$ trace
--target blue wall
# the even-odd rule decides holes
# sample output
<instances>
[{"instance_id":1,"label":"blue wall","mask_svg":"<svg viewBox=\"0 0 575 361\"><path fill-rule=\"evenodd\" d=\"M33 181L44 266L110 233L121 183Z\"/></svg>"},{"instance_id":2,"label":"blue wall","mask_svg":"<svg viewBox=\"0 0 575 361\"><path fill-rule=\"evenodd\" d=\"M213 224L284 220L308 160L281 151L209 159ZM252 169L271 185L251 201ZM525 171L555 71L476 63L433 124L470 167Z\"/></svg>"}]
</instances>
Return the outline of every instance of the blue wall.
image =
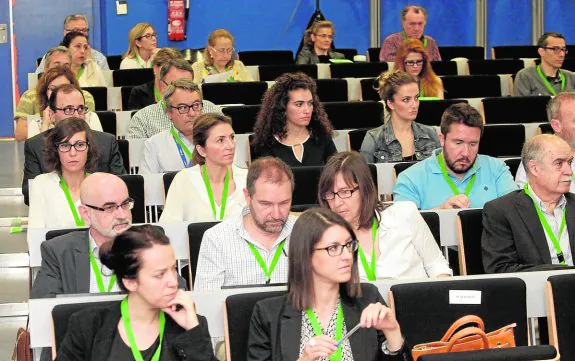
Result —
<instances>
[{"instance_id":1,"label":"blue wall","mask_svg":"<svg viewBox=\"0 0 575 361\"><path fill-rule=\"evenodd\" d=\"M0 137L9 137L13 136L13 103L12 105L13 94L11 73L12 73L11 57L12 35L10 31L9 6L9 2L13 0L0 0L0 24L7 24L8 32L8 43L4 44L0 44L0 128Z\"/></svg>"},{"instance_id":2,"label":"blue wall","mask_svg":"<svg viewBox=\"0 0 575 361\"><path fill-rule=\"evenodd\" d=\"M515 0L513 1L488 1L487 16L487 52L488 58L491 58L491 48L495 45L523 45L532 43L531 36L532 13L531 0Z\"/></svg>"},{"instance_id":3,"label":"blue wall","mask_svg":"<svg viewBox=\"0 0 575 361\"><path fill-rule=\"evenodd\" d=\"M566 38L567 44L575 44L575 23L573 20L573 14L575 14L575 1L571 0L556 0L550 1L548 0L544 2L544 31L549 32L553 31L563 33Z\"/></svg>"}]
</instances>

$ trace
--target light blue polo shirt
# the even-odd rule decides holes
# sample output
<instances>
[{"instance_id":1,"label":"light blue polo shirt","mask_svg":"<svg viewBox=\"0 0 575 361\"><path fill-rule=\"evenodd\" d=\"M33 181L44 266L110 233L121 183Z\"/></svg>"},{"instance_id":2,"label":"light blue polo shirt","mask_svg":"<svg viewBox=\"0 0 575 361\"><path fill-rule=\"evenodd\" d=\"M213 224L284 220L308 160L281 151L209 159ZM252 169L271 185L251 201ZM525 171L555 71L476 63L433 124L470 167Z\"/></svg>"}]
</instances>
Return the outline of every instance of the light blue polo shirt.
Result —
<instances>
[{"instance_id":1,"label":"light blue polo shirt","mask_svg":"<svg viewBox=\"0 0 575 361\"><path fill-rule=\"evenodd\" d=\"M424 210L431 209L439 206L454 194L443 176L437 159L437 155L441 148L435 150L430 157L414 165L400 173L394 188L394 201L413 201L419 209ZM471 208L482 208L486 202L507 194L518 189L508 167L503 161L496 158L484 155L478 155L474 165L461 180L448 172L449 176L453 181L460 193L464 194L472 175L477 174L475 182L469 196L471 203Z\"/></svg>"}]
</instances>

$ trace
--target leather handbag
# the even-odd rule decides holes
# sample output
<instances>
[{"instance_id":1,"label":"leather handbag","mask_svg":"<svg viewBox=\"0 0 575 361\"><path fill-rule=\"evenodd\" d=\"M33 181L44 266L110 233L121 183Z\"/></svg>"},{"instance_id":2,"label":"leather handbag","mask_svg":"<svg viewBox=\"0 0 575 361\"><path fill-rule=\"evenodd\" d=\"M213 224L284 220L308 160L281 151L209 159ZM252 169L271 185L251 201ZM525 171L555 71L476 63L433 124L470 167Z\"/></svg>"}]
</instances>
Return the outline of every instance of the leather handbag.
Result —
<instances>
[{"instance_id":1,"label":"leather handbag","mask_svg":"<svg viewBox=\"0 0 575 361\"><path fill-rule=\"evenodd\" d=\"M30 346L30 336L29 332L27 328L22 328L22 327L18 329L16 340L12 357L11 361L31 361L32 359L31 351Z\"/></svg>"},{"instance_id":2,"label":"leather handbag","mask_svg":"<svg viewBox=\"0 0 575 361\"><path fill-rule=\"evenodd\" d=\"M480 317L473 315L468 315L460 318L452 324L440 341L431 342L417 345L413 348L412 353L413 359L416 360L422 355L435 354L497 348L504 348L515 347L514 328L516 327L516 323L511 324L486 334L483 321ZM474 324L477 326L469 326L469 324Z\"/></svg>"}]
</instances>

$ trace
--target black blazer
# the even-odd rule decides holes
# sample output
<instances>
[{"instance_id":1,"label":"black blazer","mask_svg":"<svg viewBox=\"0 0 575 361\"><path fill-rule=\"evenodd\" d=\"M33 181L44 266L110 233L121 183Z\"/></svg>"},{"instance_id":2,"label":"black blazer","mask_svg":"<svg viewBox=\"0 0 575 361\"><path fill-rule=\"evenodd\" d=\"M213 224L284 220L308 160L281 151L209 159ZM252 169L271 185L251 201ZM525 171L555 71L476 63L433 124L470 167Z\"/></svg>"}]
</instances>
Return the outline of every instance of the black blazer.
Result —
<instances>
[{"instance_id":1,"label":"black blazer","mask_svg":"<svg viewBox=\"0 0 575 361\"><path fill-rule=\"evenodd\" d=\"M78 361L82 360L89 361L107 361L117 329L118 324L121 318L120 301L108 306L94 307L76 312L70 318L66 335L57 352L56 360L65 361L71 360ZM188 331L180 327L171 317L166 314L162 355L169 353L172 360L203 360L216 361L213 351L210 336L206 319L202 316L198 316L199 320L199 325Z\"/></svg>"},{"instance_id":2,"label":"black blazer","mask_svg":"<svg viewBox=\"0 0 575 361\"><path fill-rule=\"evenodd\" d=\"M259 301L254 308L250 325L247 361L296 361L299 357L301 332L302 312L294 309L291 305L286 295ZM366 329L362 328L349 338L354 359L363 361L382 360L411 360L410 348L405 344L398 356L391 356L383 354L381 346L385 339L383 333L374 329ZM347 298L342 296L342 305L346 327L349 330L357 324L360 320L361 313L369 304L378 302L385 304L377 288L371 284L362 284L362 297L354 299Z\"/></svg>"},{"instance_id":3,"label":"black blazer","mask_svg":"<svg viewBox=\"0 0 575 361\"><path fill-rule=\"evenodd\" d=\"M24 173L22 185L22 189L25 204L29 205L29 199L28 180L33 179L38 175L49 172L44 163L44 155L43 151L45 138L52 132L52 128L25 141L24 149L25 155ZM117 175L127 174L124 167L122 157L119 151L118 145L114 136L110 134L92 130L92 135L98 148L98 158L95 171L110 173Z\"/></svg>"},{"instance_id":4,"label":"black blazer","mask_svg":"<svg viewBox=\"0 0 575 361\"><path fill-rule=\"evenodd\" d=\"M522 190L517 190L485 204L483 212L482 257L484 268L487 273L496 273L530 271L558 269L565 269L567 266L551 265L551 257L544 230L536 212L532 199ZM569 236L571 253L575 250L575 195L571 193L566 193L566 230Z\"/></svg>"},{"instance_id":5,"label":"black blazer","mask_svg":"<svg viewBox=\"0 0 575 361\"><path fill-rule=\"evenodd\" d=\"M138 110L155 103L154 88L154 81L133 87L130 93L128 104L128 110Z\"/></svg>"}]
</instances>

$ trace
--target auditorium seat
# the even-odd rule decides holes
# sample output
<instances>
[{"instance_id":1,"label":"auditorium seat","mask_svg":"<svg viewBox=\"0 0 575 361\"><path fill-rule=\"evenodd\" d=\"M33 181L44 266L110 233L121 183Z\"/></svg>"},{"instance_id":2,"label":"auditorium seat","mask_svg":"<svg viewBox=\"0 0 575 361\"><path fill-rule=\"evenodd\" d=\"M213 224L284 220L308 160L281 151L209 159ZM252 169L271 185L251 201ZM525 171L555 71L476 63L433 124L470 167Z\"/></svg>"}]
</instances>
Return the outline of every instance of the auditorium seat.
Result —
<instances>
[{"instance_id":1,"label":"auditorium seat","mask_svg":"<svg viewBox=\"0 0 575 361\"><path fill-rule=\"evenodd\" d=\"M323 103L324 108L334 128L340 130L345 129L368 128L374 128L383 124L383 106L380 102L368 101L362 102L329 102Z\"/></svg>"},{"instance_id":2,"label":"auditorium seat","mask_svg":"<svg viewBox=\"0 0 575 361\"><path fill-rule=\"evenodd\" d=\"M509 59L532 58L539 58L538 49L537 45L508 45L504 46L493 46L492 51L492 59Z\"/></svg>"},{"instance_id":3,"label":"auditorium seat","mask_svg":"<svg viewBox=\"0 0 575 361\"><path fill-rule=\"evenodd\" d=\"M132 223L146 223L146 217L144 189L144 178L142 175L128 174L119 176L126 184L130 197L134 199L135 203L133 209L131 210L132 216Z\"/></svg>"},{"instance_id":4,"label":"auditorium seat","mask_svg":"<svg viewBox=\"0 0 575 361\"><path fill-rule=\"evenodd\" d=\"M388 64L384 62L379 62L375 63L358 63L330 64L331 78L341 79L344 78L354 78L377 77L383 72L388 71Z\"/></svg>"},{"instance_id":5,"label":"auditorium seat","mask_svg":"<svg viewBox=\"0 0 575 361\"><path fill-rule=\"evenodd\" d=\"M550 96L527 96L523 97L502 97L486 98L482 99L482 106L486 124L522 123L534 123L547 121L546 106L550 99Z\"/></svg>"},{"instance_id":6,"label":"auditorium seat","mask_svg":"<svg viewBox=\"0 0 575 361\"><path fill-rule=\"evenodd\" d=\"M105 111L96 112L99 118L103 131L104 132L117 136L117 123L116 114L115 112Z\"/></svg>"},{"instance_id":7,"label":"auditorium seat","mask_svg":"<svg viewBox=\"0 0 575 361\"><path fill-rule=\"evenodd\" d=\"M290 50L263 50L261 51L242 51L238 52L238 56L239 60L243 62L245 66L256 65L269 65L294 64L294 53Z\"/></svg>"},{"instance_id":8,"label":"auditorium seat","mask_svg":"<svg viewBox=\"0 0 575 361\"><path fill-rule=\"evenodd\" d=\"M481 239L483 230L482 221L482 209L470 209L460 211L457 216L457 234L459 257L459 266L461 275L475 275L486 274L482 262L482 254Z\"/></svg>"},{"instance_id":9,"label":"auditorium seat","mask_svg":"<svg viewBox=\"0 0 575 361\"><path fill-rule=\"evenodd\" d=\"M538 345L534 346L523 346L508 348L496 348L484 350L479 350L430 355L422 355L417 361L459 361L463 360L468 361L507 361L511 360L516 361L559 361L558 353L554 346L547 345ZM562 354L560 359L565 360Z\"/></svg>"},{"instance_id":10,"label":"auditorium seat","mask_svg":"<svg viewBox=\"0 0 575 361\"><path fill-rule=\"evenodd\" d=\"M565 58L563 63L562 65L562 69L565 69L570 71L575 72L575 58Z\"/></svg>"},{"instance_id":11,"label":"auditorium seat","mask_svg":"<svg viewBox=\"0 0 575 361\"><path fill-rule=\"evenodd\" d=\"M538 126L538 133L541 134L554 134L554 131L550 123L543 123Z\"/></svg>"},{"instance_id":12,"label":"auditorium seat","mask_svg":"<svg viewBox=\"0 0 575 361\"><path fill-rule=\"evenodd\" d=\"M394 167L394 179L395 179L394 183L395 183L399 174L407 169L413 165L417 163L417 161L407 161L405 162L399 162L395 164L394 163L393 169Z\"/></svg>"},{"instance_id":13,"label":"auditorium seat","mask_svg":"<svg viewBox=\"0 0 575 361\"><path fill-rule=\"evenodd\" d=\"M479 154L487 155L495 157L517 157L521 155L521 151L525 140L525 127L521 124L507 124L505 125L485 125L483 134L479 146Z\"/></svg>"},{"instance_id":14,"label":"auditorium seat","mask_svg":"<svg viewBox=\"0 0 575 361\"><path fill-rule=\"evenodd\" d=\"M564 275L556 275L548 278L546 289L547 293L547 308L549 332L549 342L556 347L561 355L561 360L566 361L571 361L575 360L575 344L573 340L575 337L575 304L572 297L575 293L575 275L570 274Z\"/></svg>"},{"instance_id":15,"label":"auditorium seat","mask_svg":"<svg viewBox=\"0 0 575 361\"><path fill-rule=\"evenodd\" d=\"M195 281L196 274L199 255L201 244L203 237L204 233L209 229L221 222L213 221L211 222L198 222L190 223L187 228L188 232L189 256L189 260L188 273L183 268L182 273L184 278L188 281L188 285L193 285ZM189 289L193 289L191 286Z\"/></svg>"},{"instance_id":16,"label":"auditorium seat","mask_svg":"<svg viewBox=\"0 0 575 361\"><path fill-rule=\"evenodd\" d=\"M338 48L333 50L336 52L342 53L345 57L345 59L351 60L353 61L354 60L354 56L358 55L358 53L357 49L349 48Z\"/></svg>"},{"instance_id":17,"label":"auditorium seat","mask_svg":"<svg viewBox=\"0 0 575 361\"><path fill-rule=\"evenodd\" d=\"M439 46L439 50L442 60L450 60L459 57L470 59L485 59L485 51L484 47L480 46Z\"/></svg>"},{"instance_id":18,"label":"auditorium seat","mask_svg":"<svg viewBox=\"0 0 575 361\"><path fill-rule=\"evenodd\" d=\"M440 228L440 220L439 215L435 212L421 212L420 214L425 221L431 232L436 242L438 247L441 247Z\"/></svg>"},{"instance_id":19,"label":"auditorium seat","mask_svg":"<svg viewBox=\"0 0 575 361\"><path fill-rule=\"evenodd\" d=\"M93 96L95 103L95 110L98 111L104 111L108 110L107 89L106 87L83 87L82 90L84 90L88 92Z\"/></svg>"},{"instance_id":20,"label":"auditorium seat","mask_svg":"<svg viewBox=\"0 0 575 361\"><path fill-rule=\"evenodd\" d=\"M508 166L511 173L514 179L515 179L516 174L518 169L521 162L521 158L511 158L503 160L507 166Z\"/></svg>"},{"instance_id":21,"label":"auditorium seat","mask_svg":"<svg viewBox=\"0 0 575 361\"><path fill-rule=\"evenodd\" d=\"M120 65L123 59L122 60L123 55L110 55L106 56L108 64L110 70L118 70L120 69Z\"/></svg>"},{"instance_id":22,"label":"auditorium seat","mask_svg":"<svg viewBox=\"0 0 575 361\"><path fill-rule=\"evenodd\" d=\"M153 71L150 67L146 69L136 69L116 70L112 72L113 82L113 87L134 86L144 84L150 82L154 80L154 76Z\"/></svg>"},{"instance_id":23,"label":"auditorium seat","mask_svg":"<svg viewBox=\"0 0 575 361\"><path fill-rule=\"evenodd\" d=\"M129 141L125 139L117 139L118 147L119 152L122 157L123 164L125 169L127 173L130 173L131 169L130 170L129 149Z\"/></svg>"},{"instance_id":24,"label":"auditorium seat","mask_svg":"<svg viewBox=\"0 0 575 361\"><path fill-rule=\"evenodd\" d=\"M364 139L366 134L371 128L361 128L363 129L358 129L352 130L347 133L347 149L351 151L355 151L359 152Z\"/></svg>"},{"instance_id":25,"label":"auditorium seat","mask_svg":"<svg viewBox=\"0 0 575 361\"><path fill-rule=\"evenodd\" d=\"M231 117L232 121L232 126L236 134L244 134L253 132L253 128L255 124L257 116L260 110L261 105L246 105L242 106L238 106L224 107L222 110L225 115Z\"/></svg>"},{"instance_id":26,"label":"auditorium seat","mask_svg":"<svg viewBox=\"0 0 575 361\"><path fill-rule=\"evenodd\" d=\"M179 171L170 171L172 172L168 172L164 173L162 177L163 178L164 194L166 198L172 182L175 176L178 172Z\"/></svg>"},{"instance_id":27,"label":"auditorium seat","mask_svg":"<svg viewBox=\"0 0 575 361\"><path fill-rule=\"evenodd\" d=\"M202 85L202 92L204 99L208 100L216 104L241 104L250 105L261 104L262 98L268 87L267 83L264 81L253 81L251 82L235 82L207 83Z\"/></svg>"},{"instance_id":28,"label":"auditorium seat","mask_svg":"<svg viewBox=\"0 0 575 361\"><path fill-rule=\"evenodd\" d=\"M122 110L124 111L133 110L135 109L130 109L129 104L129 99L133 86L123 86L122 88L121 86ZM140 109L136 109L134 110L138 110Z\"/></svg>"},{"instance_id":29,"label":"auditorium seat","mask_svg":"<svg viewBox=\"0 0 575 361\"><path fill-rule=\"evenodd\" d=\"M362 79L360 80L361 94L361 99L364 101L379 101L380 97L378 91L374 89L375 81L376 81L376 77L371 77L373 78Z\"/></svg>"},{"instance_id":30,"label":"auditorium seat","mask_svg":"<svg viewBox=\"0 0 575 361\"><path fill-rule=\"evenodd\" d=\"M441 61L431 61L431 66L435 73L439 76L452 75L454 76L458 74L457 69L457 63L453 61L445 60Z\"/></svg>"},{"instance_id":31,"label":"auditorium seat","mask_svg":"<svg viewBox=\"0 0 575 361\"><path fill-rule=\"evenodd\" d=\"M379 59L380 47L376 47L378 48L368 48L367 53L367 57L369 62L379 62Z\"/></svg>"},{"instance_id":32,"label":"auditorium seat","mask_svg":"<svg viewBox=\"0 0 575 361\"><path fill-rule=\"evenodd\" d=\"M318 69L317 65L308 65L285 64L281 65L260 65L259 67L260 81L272 81L281 75L285 73L303 72L309 76L314 79L318 79Z\"/></svg>"},{"instance_id":33,"label":"auditorium seat","mask_svg":"<svg viewBox=\"0 0 575 361\"><path fill-rule=\"evenodd\" d=\"M299 167L291 167L294 176L295 186L292 198L292 209L295 211L301 211L301 209L293 209L294 205L299 207L303 206L307 207L318 204L317 194L319 181L323 167L324 166L303 166Z\"/></svg>"},{"instance_id":34,"label":"auditorium seat","mask_svg":"<svg viewBox=\"0 0 575 361\"><path fill-rule=\"evenodd\" d=\"M501 84L500 77L496 75L471 75L469 76L443 76L442 79L445 90L445 99L464 98L495 97L501 97Z\"/></svg>"},{"instance_id":35,"label":"auditorium seat","mask_svg":"<svg viewBox=\"0 0 575 361\"><path fill-rule=\"evenodd\" d=\"M422 124L432 126L440 126L441 118L445 110L450 106L454 104L463 103L467 103L467 101L462 99L449 99L445 100L430 100L420 101L419 106L418 113L415 121Z\"/></svg>"},{"instance_id":36,"label":"auditorium seat","mask_svg":"<svg viewBox=\"0 0 575 361\"><path fill-rule=\"evenodd\" d=\"M343 79L316 79L317 90L317 94L321 102L325 102L344 101L348 101L348 90L347 81Z\"/></svg>"},{"instance_id":37,"label":"auditorium seat","mask_svg":"<svg viewBox=\"0 0 575 361\"><path fill-rule=\"evenodd\" d=\"M203 47L201 48L187 48L183 49L180 51L185 60L186 60L191 64L192 64L197 61L205 59L204 58L204 54L205 48Z\"/></svg>"},{"instance_id":38,"label":"auditorium seat","mask_svg":"<svg viewBox=\"0 0 575 361\"><path fill-rule=\"evenodd\" d=\"M468 60L469 72L472 75L486 75L509 74L516 74L520 70L524 68L524 61L517 59L490 59L486 60Z\"/></svg>"}]
</instances>

